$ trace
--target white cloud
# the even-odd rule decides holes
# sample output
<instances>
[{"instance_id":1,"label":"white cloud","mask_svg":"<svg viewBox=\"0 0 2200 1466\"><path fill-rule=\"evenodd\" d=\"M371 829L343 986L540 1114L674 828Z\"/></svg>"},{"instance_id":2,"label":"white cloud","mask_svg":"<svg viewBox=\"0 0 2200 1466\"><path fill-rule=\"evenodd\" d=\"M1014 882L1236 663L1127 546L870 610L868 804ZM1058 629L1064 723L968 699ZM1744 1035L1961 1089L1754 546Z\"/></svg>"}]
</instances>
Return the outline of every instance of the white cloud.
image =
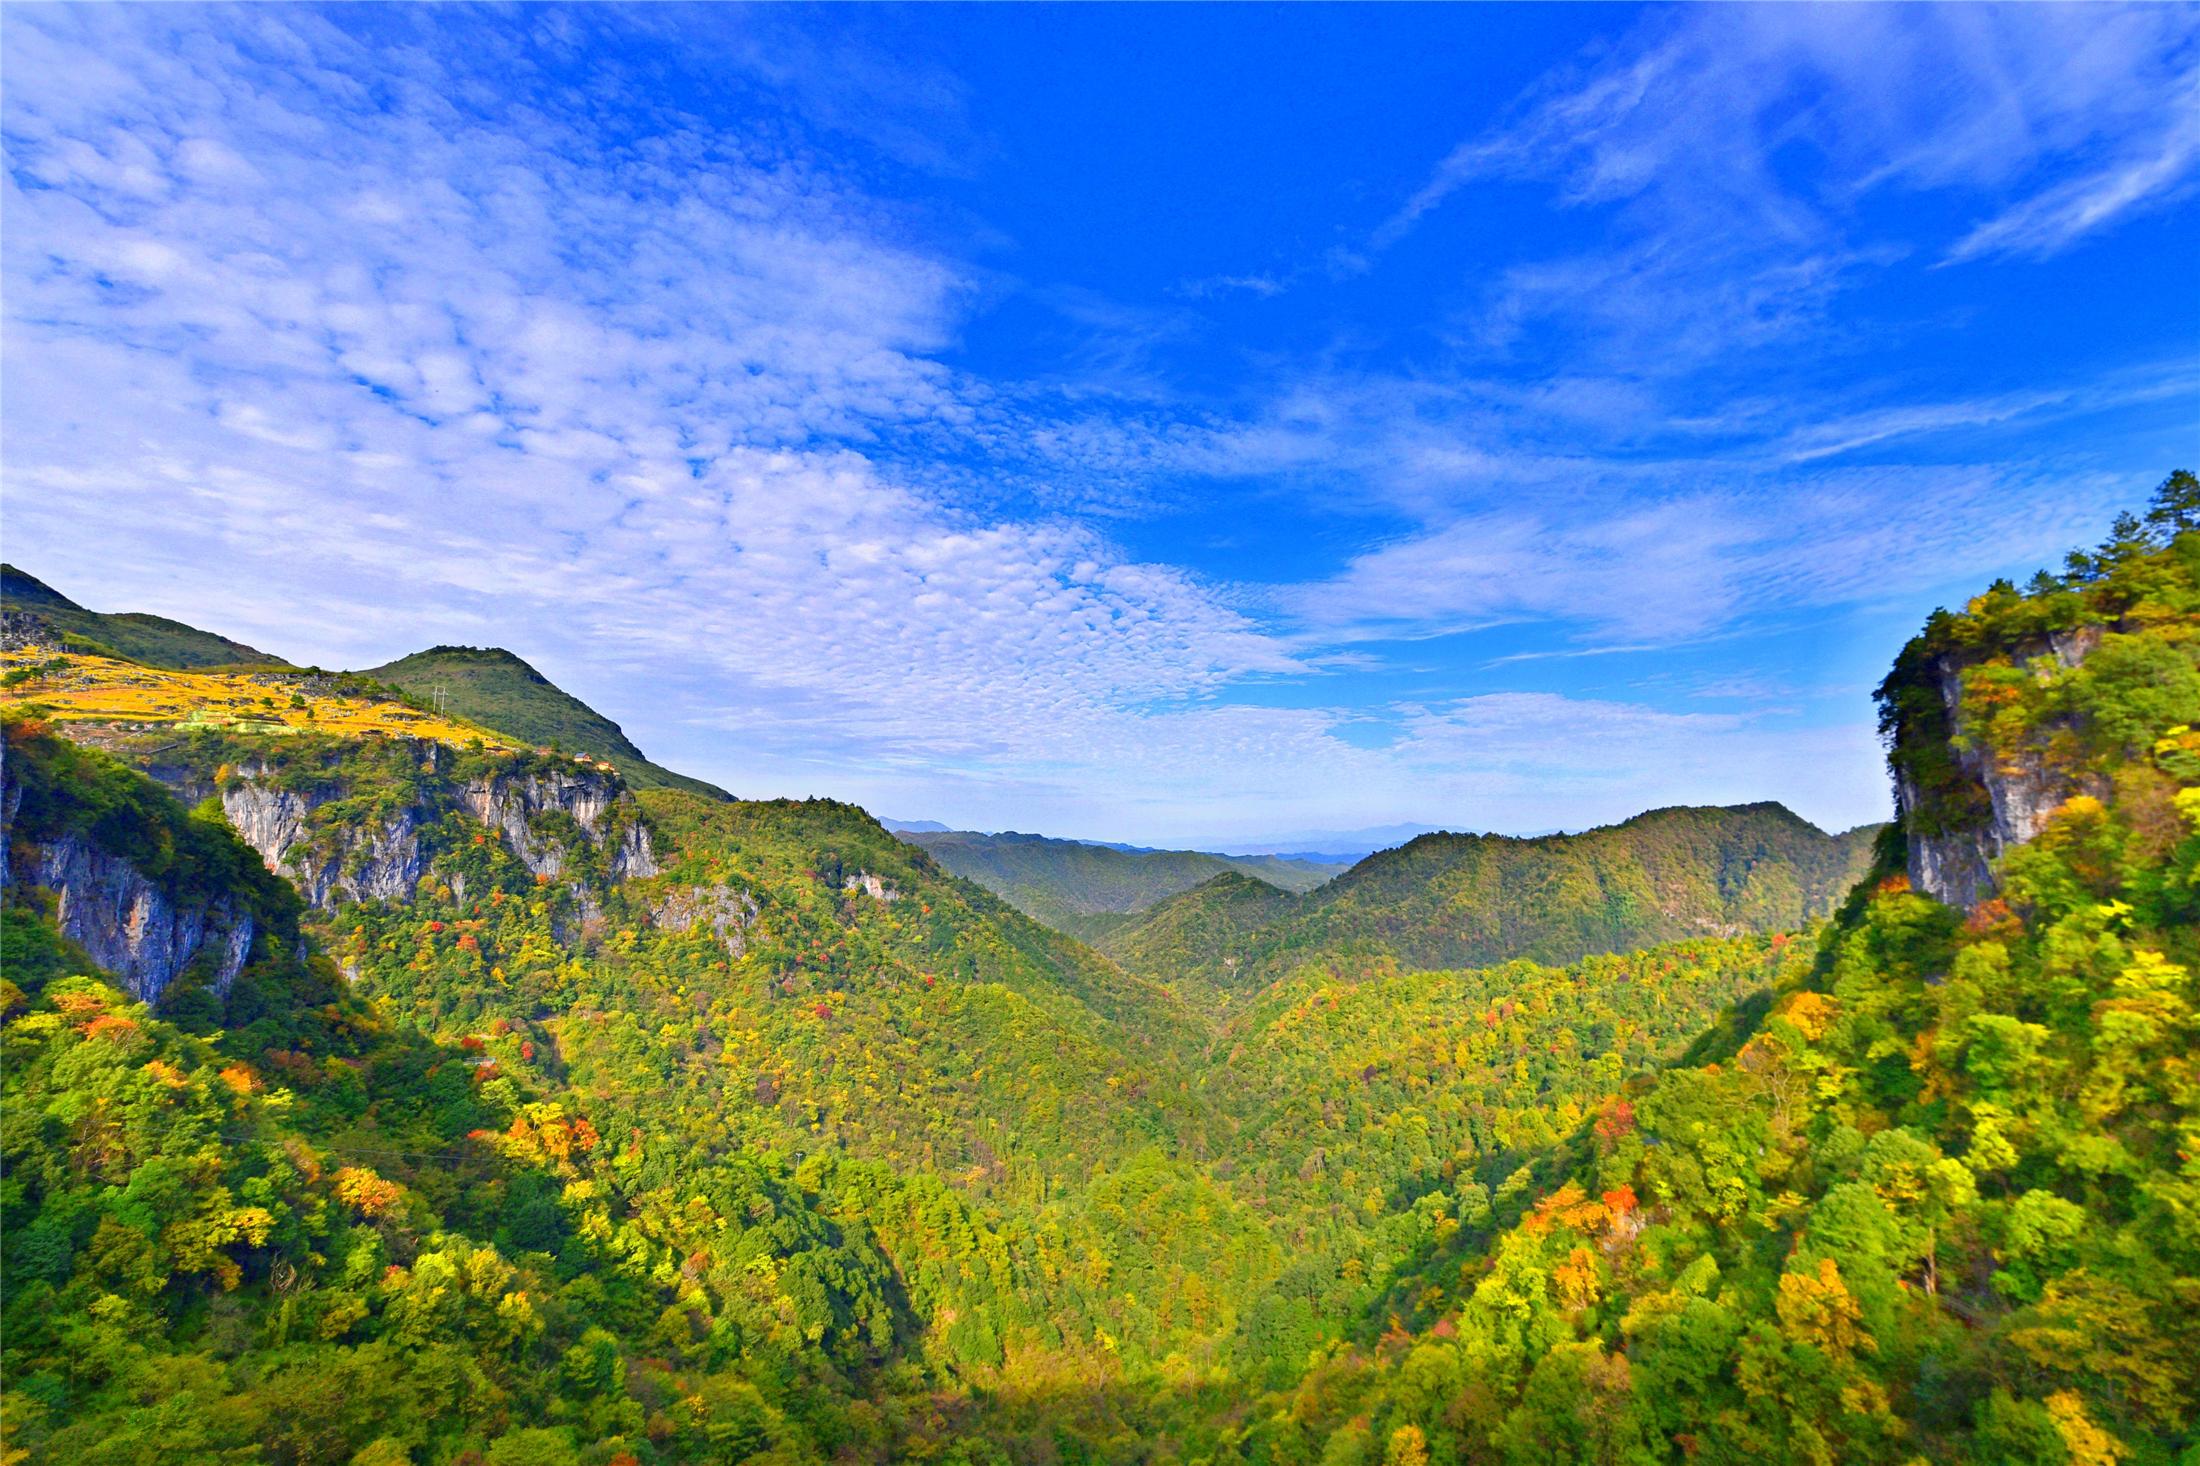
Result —
<instances>
[{"instance_id":1,"label":"white cloud","mask_svg":"<svg viewBox=\"0 0 2200 1466\"><path fill-rule=\"evenodd\" d=\"M1609 210L1613 236L1601 250L1515 266L1490 293L1480 330L1500 344L1542 318L1579 319L1610 334L1617 357L1644 371L1691 365L1719 352L1765 344L1815 320L1858 270L1888 263L1904 250L1869 240L1869 203L1891 191L1938 191L2001 207L1948 250L1956 261L1997 253L2047 255L2189 189L2200 157L2200 23L2188 7L2040 6L1723 6L1664 13L1529 90L1505 121L1460 144L1371 236L1373 249L1388 249L1471 185L1543 183L1563 206Z\"/></svg>"},{"instance_id":2,"label":"white cloud","mask_svg":"<svg viewBox=\"0 0 2200 1466\"><path fill-rule=\"evenodd\" d=\"M2054 185L1978 225L1949 250L1949 262L1996 255L2048 256L2063 250L2085 236L2133 214L2160 207L2191 191L2200 157L2200 70L2195 70L2161 107L2165 127L2126 143L2119 156L2099 169Z\"/></svg>"},{"instance_id":3,"label":"white cloud","mask_svg":"<svg viewBox=\"0 0 2200 1466\"><path fill-rule=\"evenodd\" d=\"M2020 480L1998 470L1894 468L1791 475L1758 485L1731 469L1718 476L1718 487L1660 494L1654 482L1639 479L1625 495L1570 497L1467 514L1363 553L1334 578L1279 593L1316 639L1376 639L1449 633L1515 620L1571 625L1595 647L1676 644L1787 616L1933 594L1955 581L2009 569L2057 564L2064 549L2085 541L2128 496L2128 486L2109 478Z\"/></svg>"},{"instance_id":4,"label":"white cloud","mask_svg":"<svg viewBox=\"0 0 2200 1466\"><path fill-rule=\"evenodd\" d=\"M1920 402L1820 417L1789 432L1775 450L1781 461L1800 464L1833 457L1897 440L2099 413L2130 405L2200 397L2200 374L2190 362L2163 362L2122 370L2079 385L2035 388L1966 399Z\"/></svg>"},{"instance_id":5,"label":"white cloud","mask_svg":"<svg viewBox=\"0 0 2200 1466\"><path fill-rule=\"evenodd\" d=\"M1400 706L1247 706L1266 680L1320 702L1325 679L1377 674L1365 648L1504 619L1537 620L1578 651L1731 632L1743 607L1822 608L1925 584L1968 564L2010 475L1969 469L1767 478L1761 464L1699 446L1739 434L1807 458L1944 427L1958 409L1854 407L1803 430L1794 403L1732 398L1683 414L1658 373L1584 359L1526 376L1359 368L1349 353L1283 362L1254 403L1188 406L1156 361L1204 325L1184 302L1147 311L1069 289L1035 291L1071 339L1054 380L981 383L941 365L984 296L1001 288L811 142L818 127L924 169L955 169L960 92L936 72L905 109L864 100L878 56L832 38L792 45L777 15L708 11L688 67L698 88L765 84L802 105L733 129L654 103L581 12L511 12L447 33L451 12L16 8L6 11L4 455L10 557L103 605L162 611L300 658L358 666L440 640L507 644L627 724L655 755L748 792L845 792L903 813L1135 838L1410 820L1522 829L1620 818L1649 803L1771 795L1829 823L1870 817L1885 800L1869 739L1761 712L1669 712L1628 701L1503 694ZM1673 195L1628 252L1521 267L1481 323L1486 340L1593 299L1608 332L1700 355L1804 321L1868 256L1818 224L1819 200L1749 215L1787 253L1717 255L1718 282L1676 265L1668 225L1706 201ZM1657 121L1685 51L1650 45L1629 65L1533 104L1523 124L1460 155L1452 175L1554 177L1580 201L1665 200L1677 161L1732 119L1725 102ZM1127 553L1091 516L1149 508L1183 478L1302 487L1361 552L1295 586L1222 585ZM2092 526L2113 486L2040 478L1996 547L2048 557ZM1890 164L1903 179L1978 178L2021 191L2026 174L1986 167L2009 136L1979 112L1975 137ZM1747 136L1713 159L1738 197L1768 142L1762 92ZM2067 152L2093 135L2052 116L2018 130ZM1263 297L1300 278L1246 273L1207 285ZM1370 716L1396 727L1387 747L1349 736ZM619 10L616 23L647 37L663 17ZM2031 412L2021 394L1968 415Z\"/></svg>"},{"instance_id":6,"label":"white cloud","mask_svg":"<svg viewBox=\"0 0 2200 1466\"><path fill-rule=\"evenodd\" d=\"M1576 204L1648 198L1666 216L1717 217L1799 239L1817 235L1819 205L1884 185L1982 190L2021 184L2041 162L2105 147L2160 153L2153 140L2188 136L2198 24L2177 7L2040 5L1909 10L1862 7L1732 7L1683 12L1647 21L1620 45L1546 78L1523 99L1510 122L1456 148L1376 236L1388 243L1469 183L1491 178L1549 178ZM1826 171L1807 184L1786 181L1774 154L1796 144L1820 157Z\"/></svg>"},{"instance_id":7,"label":"white cloud","mask_svg":"<svg viewBox=\"0 0 2200 1466\"><path fill-rule=\"evenodd\" d=\"M1333 580L1292 593L1300 614L1328 637L1422 634L1525 619L1567 619L1629 638L1689 636L1722 621L1738 589L1718 570L1750 537L1719 504L1680 500L1634 510L1610 520L1516 512L1473 515L1359 556Z\"/></svg>"},{"instance_id":8,"label":"white cloud","mask_svg":"<svg viewBox=\"0 0 2200 1466\"><path fill-rule=\"evenodd\" d=\"M1237 293L1249 294L1259 298L1270 298L1282 294L1290 288L1289 280L1273 274L1251 273L1215 275L1188 281L1178 287L1176 292L1189 298L1200 299Z\"/></svg>"},{"instance_id":9,"label":"white cloud","mask_svg":"<svg viewBox=\"0 0 2200 1466\"><path fill-rule=\"evenodd\" d=\"M992 518L919 490L847 445L892 425L965 420L982 396L929 357L953 332L966 282L956 268L899 240L892 220L799 151L755 149L675 118L617 148L552 112L517 127L464 106L465 87L417 54L393 111L353 105L391 60L312 18L253 17L249 38L145 34L105 13L10 16L9 44L57 63L8 95L6 441L11 549L63 585L97 583L113 601L169 611L298 657L354 666L441 639L508 642L606 703L697 731L698 767L742 787L788 779L809 759L860 769L965 763L1013 784L1020 769L1069 768L1147 726L1137 708L1205 698L1241 678L1300 670L1292 650L1179 570L1134 562L1075 522ZM92 45L107 59L96 109L62 80ZM239 55L237 45L283 55L280 70Z\"/></svg>"}]
</instances>

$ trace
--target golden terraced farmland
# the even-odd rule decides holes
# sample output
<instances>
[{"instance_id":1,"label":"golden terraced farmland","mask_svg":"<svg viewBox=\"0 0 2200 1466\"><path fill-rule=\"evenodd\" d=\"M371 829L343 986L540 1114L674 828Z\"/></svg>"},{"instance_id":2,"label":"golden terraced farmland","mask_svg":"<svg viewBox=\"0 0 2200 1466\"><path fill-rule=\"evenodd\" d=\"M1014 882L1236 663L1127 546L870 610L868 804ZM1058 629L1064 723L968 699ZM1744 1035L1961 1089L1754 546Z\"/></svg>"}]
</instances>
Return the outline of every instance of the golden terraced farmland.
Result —
<instances>
[{"instance_id":1,"label":"golden terraced farmland","mask_svg":"<svg viewBox=\"0 0 2200 1466\"><path fill-rule=\"evenodd\" d=\"M173 671L92 655L57 655L43 650L0 650L0 707L33 707L51 721L220 727L259 733L319 733L340 736L385 736L430 739L461 747L477 741L490 748L515 749L520 746L505 736L464 721L419 710L398 701L305 691L311 679L302 674L255 671Z\"/></svg>"}]
</instances>

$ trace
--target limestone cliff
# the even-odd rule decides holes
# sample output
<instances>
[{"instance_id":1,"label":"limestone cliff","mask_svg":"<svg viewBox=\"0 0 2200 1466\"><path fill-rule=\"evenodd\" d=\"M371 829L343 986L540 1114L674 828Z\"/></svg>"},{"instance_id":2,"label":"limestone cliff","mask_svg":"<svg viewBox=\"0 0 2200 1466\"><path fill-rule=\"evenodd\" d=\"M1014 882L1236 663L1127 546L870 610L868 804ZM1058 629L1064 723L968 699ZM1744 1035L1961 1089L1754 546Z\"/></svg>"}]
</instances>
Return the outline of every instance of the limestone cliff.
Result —
<instances>
[{"instance_id":1,"label":"limestone cliff","mask_svg":"<svg viewBox=\"0 0 2200 1466\"><path fill-rule=\"evenodd\" d=\"M429 812L411 805L388 815L317 827L312 824L313 812L341 798L340 785L301 792L270 786L247 775L231 781L219 791L224 814L245 841L258 851L270 869L289 878L311 905L328 910L341 901L408 899L427 867L419 831Z\"/></svg>"},{"instance_id":2,"label":"limestone cliff","mask_svg":"<svg viewBox=\"0 0 2200 1466\"><path fill-rule=\"evenodd\" d=\"M1965 718L1965 680L1980 658L1951 653L1930 658L1918 671L1939 702L1938 717L1914 720L1900 731L1892 760L1898 808L1906 839L1909 877L1914 887L1955 908L1968 909L1996 894L1995 866L2005 852L2036 837L2054 811L2074 795L2088 791L2084 775L2051 761L2043 746L1998 748ZM2049 633L2037 643L2012 650L2008 660L2041 676L2076 667L2102 642L2103 627L2091 626ZM1935 740L1941 747L1932 750L1899 747L1899 740Z\"/></svg>"},{"instance_id":3,"label":"limestone cliff","mask_svg":"<svg viewBox=\"0 0 2200 1466\"><path fill-rule=\"evenodd\" d=\"M758 903L747 890L736 891L722 882L704 886L676 888L666 893L652 909L652 921L659 929L685 933L706 922L731 959L738 960L747 950L748 933L759 917Z\"/></svg>"},{"instance_id":4,"label":"limestone cliff","mask_svg":"<svg viewBox=\"0 0 2200 1466\"><path fill-rule=\"evenodd\" d=\"M158 786L99 756L77 750L39 726L11 727L0 760L0 886L9 902L50 916L61 933L136 999L156 1004L187 976L224 1000L255 955L287 960L296 943L296 900L256 868L250 851L215 819L194 817Z\"/></svg>"},{"instance_id":5,"label":"limestone cliff","mask_svg":"<svg viewBox=\"0 0 2200 1466\"><path fill-rule=\"evenodd\" d=\"M499 832L515 856L534 874L554 878L564 874L574 846L570 838L572 828L604 852L608 872L613 880L656 875L658 868L649 836L631 797L614 777L597 771L507 772L469 780L459 791L459 803L475 820Z\"/></svg>"},{"instance_id":6,"label":"limestone cliff","mask_svg":"<svg viewBox=\"0 0 2200 1466\"><path fill-rule=\"evenodd\" d=\"M549 769L527 764L461 778L449 765L447 751L425 743L415 750L417 774L403 797L364 801L341 761L309 778L262 762L234 766L218 782L219 801L230 823L272 869L290 878L310 903L325 910L347 901L409 899L439 844L454 834L444 822L452 814L485 827L534 875L555 879L573 876L578 858L589 850L600 856L602 873L614 881L655 875L658 867L647 827L634 800L615 775L592 769Z\"/></svg>"},{"instance_id":7,"label":"limestone cliff","mask_svg":"<svg viewBox=\"0 0 2200 1466\"><path fill-rule=\"evenodd\" d=\"M154 1003L195 963L205 959L213 992L224 998L250 955L257 928L252 916L227 895L193 903L180 901L125 860L73 834L41 847L29 874L31 883L55 893L57 926L101 967L114 974L133 997Z\"/></svg>"}]
</instances>

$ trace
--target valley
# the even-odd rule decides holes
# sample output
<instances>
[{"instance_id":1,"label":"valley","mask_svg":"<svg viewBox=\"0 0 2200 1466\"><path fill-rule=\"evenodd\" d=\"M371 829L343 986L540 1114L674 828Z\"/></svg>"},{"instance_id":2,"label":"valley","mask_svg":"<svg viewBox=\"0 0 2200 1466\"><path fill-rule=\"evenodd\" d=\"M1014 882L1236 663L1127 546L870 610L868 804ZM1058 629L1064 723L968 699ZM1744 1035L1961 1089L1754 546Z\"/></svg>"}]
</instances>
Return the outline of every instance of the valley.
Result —
<instances>
[{"instance_id":1,"label":"valley","mask_svg":"<svg viewBox=\"0 0 2200 1466\"><path fill-rule=\"evenodd\" d=\"M990 890L1034 918L1090 942L1138 924L1159 903L1231 871L1284 891L1305 892L1344 872L1346 865L1273 857L1236 857L1203 852L1132 849L1026 834L899 830L899 837L926 850L947 869Z\"/></svg>"},{"instance_id":2,"label":"valley","mask_svg":"<svg viewBox=\"0 0 2200 1466\"><path fill-rule=\"evenodd\" d=\"M1688 1460L2172 1462L2195 1447L2200 1109L2200 529L2173 477L2146 518L2023 591L2001 583L1925 626L1880 688L1899 820L1830 835L1774 803L1656 810L1573 836L1424 835L1347 867L950 832L894 833L850 803L745 799L651 763L617 726L503 651L442 647L351 675L300 669L181 623L91 613L12 568L5 583L4 1191L5 1453L35 1461L239 1460L632 1466L678 1461L1613 1462Z\"/></svg>"}]
</instances>

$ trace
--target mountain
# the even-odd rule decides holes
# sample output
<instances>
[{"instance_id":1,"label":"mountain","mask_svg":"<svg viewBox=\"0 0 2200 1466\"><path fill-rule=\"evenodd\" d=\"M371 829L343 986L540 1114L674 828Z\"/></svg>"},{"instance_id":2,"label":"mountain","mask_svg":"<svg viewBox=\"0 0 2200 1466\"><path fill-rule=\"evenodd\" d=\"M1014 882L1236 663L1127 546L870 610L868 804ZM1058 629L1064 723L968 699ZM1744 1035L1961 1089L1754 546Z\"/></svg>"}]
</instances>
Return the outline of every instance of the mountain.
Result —
<instances>
[{"instance_id":1,"label":"mountain","mask_svg":"<svg viewBox=\"0 0 2200 1466\"><path fill-rule=\"evenodd\" d=\"M1028 914L1052 927L1089 938L1115 924L1111 918L1132 914L1224 872L1236 871L1292 891L1308 890L1337 874L1342 868L1270 857L1234 857L1187 851L1157 851L1023 834L905 830L901 834L955 873L983 885Z\"/></svg>"},{"instance_id":2,"label":"mountain","mask_svg":"<svg viewBox=\"0 0 2200 1466\"><path fill-rule=\"evenodd\" d=\"M1402 844L1421 835L1439 832L1437 826L1415 823L1398 823L1343 831L1333 830L1304 831L1261 842L1225 840L1211 842L1214 849L1236 855L1268 855L1286 859L1349 865L1378 852Z\"/></svg>"},{"instance_id":3,"label":"mountain","mask_svg":"<svg viewBox=\"0 0 2200 1466\"><path fill-rule=\"evenodd\" d=\"M1879 689L1899 814L1831 916L1802 931L1747 929L1807 903L1845 846L1773 806L1667 811L1563 839L1430 836L1299 897L1226 869L1147 914L1185 950L1259 941L1260 981L1154 982L1037 923L844 803L714 799L423 712L364 679L270 669L246 712L183 718L177 702L235 695L234 674L167 673L91 655L0 647L0 1454L27 1462L176 1460L594 1466L703 1462L1859 1462L2176 1463L2200 1448L2200 1171L2200 729L2200 486L2187 477L2065 571L1934 616ZM1531 937L1556 952L1668 923L1695 933L1630 951L1430 969L1426 954Z\"/></svg>"},{"instance_id":4,"label":"mountain","mask_svg":"<svg viewBox=\"0 0 2200 1466\"><path fill-rule=\"evenodd\" d=\"M1198 981L1226 991L1237 986L1240 972L1254 956L1261 935L1298 909L1293 893L1234 869L1217 875L1192 888L1154 904L1143 913L1095 934L1090 940L1127 969L1167 982Z\"/></svg>"},{"instance_id":5,"label":"mountain","mask_svg":"<svg viewBox=\"0 0 2200 1466\"><path fill-rule=\"evenodd\" d=\"M222 666L285 666L281 660L243 644L169 619L144 613L102 613L89 611L13 565L0 564L0 613L43 621L71 643L93 652L107 651L121 658L163 668L182 669Z\"/></svg>"},{"instance_id":6,"label":"mountain","mask_svg":"<svg viewBox=\"0 0 2200 1466\"><path fill-rule=\"evenodd\" d=\"M549 681L523 659L501 648L438 646L362 672L364 676L402 690L417 700L472 719L530 743L596 756L615 764L636 788L675 787L717 798L729 798L722 789L651 763L615 723Z\"/></svg>"},{"instance_id":7,"label":"mountain","mask_svg":"<svg viewBox=\"0 0 2200 1466\"><path fill-rule=\"evenodd\" d=\"M1791 929L1828 914L1870 862L1877 825L1830 836L1775 803L1731 807L1664 809L1583 834L1536 837L1430 834L1369 857L1314 892L1282 901L1228 882L1203 885L1151 908L1139 923L1121 925L1096 937L1103 950L1156 980L1191 978L1228 986L1266 982L1293 966L1379 956L1430 969L1482 966L1519 957L1554 963L1696 936Z\"/></svg>"},{"instance_id":8,"label":"mountain","mask_svg":"<svg viewBox=\"0 0 2200 1466\"><path fill-rule=\"evenodd\" d=\"M1107 1338L1128 1357L1157 1359L1176 1341L1225 1333L1275 1257L1267 1231L1206 1172L1222 1134L1186 1069L1204 1031L1188 1008L955 877L851 807L827 801L736 802L630 785L611 768L473 739L324 731L358 723L311 677L284 684L305 706L289 729L6 720L6 789L7 1114L89 1113L88 1149L10 1128L1 1223L10 1429L40 1461L111 1456L148 1381L204 1354L192 1310L234 1310L256 1340L298 1331L275 1378L210 1385L165 1417L162 1451L187 1457L277 1447L290 1459L350 1459L385 1436L426 1454L429 1419L416 1404L456 1356L501 1412L436 1440L508 1441L500 1460L563 1460L530 1430L573 1409L612 1411L572 1429L693 1460L846 1436L802 1400L924 1353L928 1369L978 1374ZM128 1289L114 1335L58 1334L37 1320L78 1307L78 1278ZM718 1400L649 1447L626 1378L640 1391ZM530 1363L537 1346L604 1354L598 1376ZM652 1317L706 1349L647 1355Z\"/></svg>"},{"instance_id":9,"label":"mountain","mask_svg":"<svg viewBox=\"0 0 2200 1466\"><path fill-rule=\"evenodd\" d=\"M155 1427L169 1457L277 1451L291 1459L571 1461L576 1440L659 1460L917 1458L990 1437L1025 1458L1114 1433L1113 1457L1162 1421L1120 1417L1191 1356L1278 1373L1345 1332L1432 1238L1425 1135L1363 1123L1362 1107L1417 1088L1418 1050L1340 1081L1352 1030L1261 1021L1234 1029L1023 916L844 804L717 801L674 789L637 790L599 763L487 743L459 724L393 737L319 680L298 675L286 726L7 721L6 1065L7 1113L77 1118L10 1134L0 1228L10 1429L34 1460L94 1459ZM1763 976L1766 945L1617 960L1590 980L1526 965L1421 999L1457 1031L1450 1145L1499 1180L1603 1083L1588 1066L1555 1066L1541 1087L1498 1089L1517 1044L1553 1042L1565 1023L1618 1035L1628 1063L1657 1054ZM1489 1030L1468 995L1539 994L1537 1017ZM426 1408L457 1362L482 1411ZM1348 1127L1319 1161L1301 1147L1324 1123ZM1034 1409L1000 1381L1054 1378ZM1213 1056L1255 1045L1272 1059L1243 1067ZM1368 1212L1361 1189L1379 1178L1395 1196ZM654 1422L658 1403L711 1401Z\"/></svg>"},{"instance_id":10,"label":"mountain","mask_svg":"<svg viewBox=\"0 0 2200 1466\"><path fill-rule=\"evenodd\" d=\"M612 761L638 787L677 787L719 798L729 797L721 789L650 762L616 724L553 684L522 659L503 649L439 646L357 674L405 692L416 700L530 742ZM114 614L90 612L17 567L0 565L0 611L45 622L74 647L166 669L187 670L217 667L288 668L287 663L241 643L164 618L136 613Z\"/></svg>"},{"instance_id":11,"label":"mountain","mask_svg":"<svg viewBox=\"0 0 2200 1466\"><path fill-rule=\"evenodd\" d=\"M951 827L941 822L926 820L902 820L880 816L880 822L886 829L897 834L908 833L943 833L949 831Z\"/></svg>"},{"instance_id":12,"label":"mountain","mask_svg":"<svg viewBox=\"0 0 2200 1466\"><path fill-rule=\"evenodd\" d=\"M2175 1462L2200 1452L2200 1230L2193 1137L2200 1132L2200 730L2200 482L2183 473L2166 482L2147 521L2121 516L2108 541L2020 591L2005 582L1927 624L1878 691L1898 792L1898 826L1808 962L1706 1032L1681 1063L1617 1086L1506 1207L1478 1192L1457 1198L1459 1227L1395 1288L1379 1344L1322 1360L1269 1398L1279 1406L1235 1442L1243 1460L1307 1458L1318 1441L1331 1459L1560 1461Z\"/></svg>"}]
</instances>

